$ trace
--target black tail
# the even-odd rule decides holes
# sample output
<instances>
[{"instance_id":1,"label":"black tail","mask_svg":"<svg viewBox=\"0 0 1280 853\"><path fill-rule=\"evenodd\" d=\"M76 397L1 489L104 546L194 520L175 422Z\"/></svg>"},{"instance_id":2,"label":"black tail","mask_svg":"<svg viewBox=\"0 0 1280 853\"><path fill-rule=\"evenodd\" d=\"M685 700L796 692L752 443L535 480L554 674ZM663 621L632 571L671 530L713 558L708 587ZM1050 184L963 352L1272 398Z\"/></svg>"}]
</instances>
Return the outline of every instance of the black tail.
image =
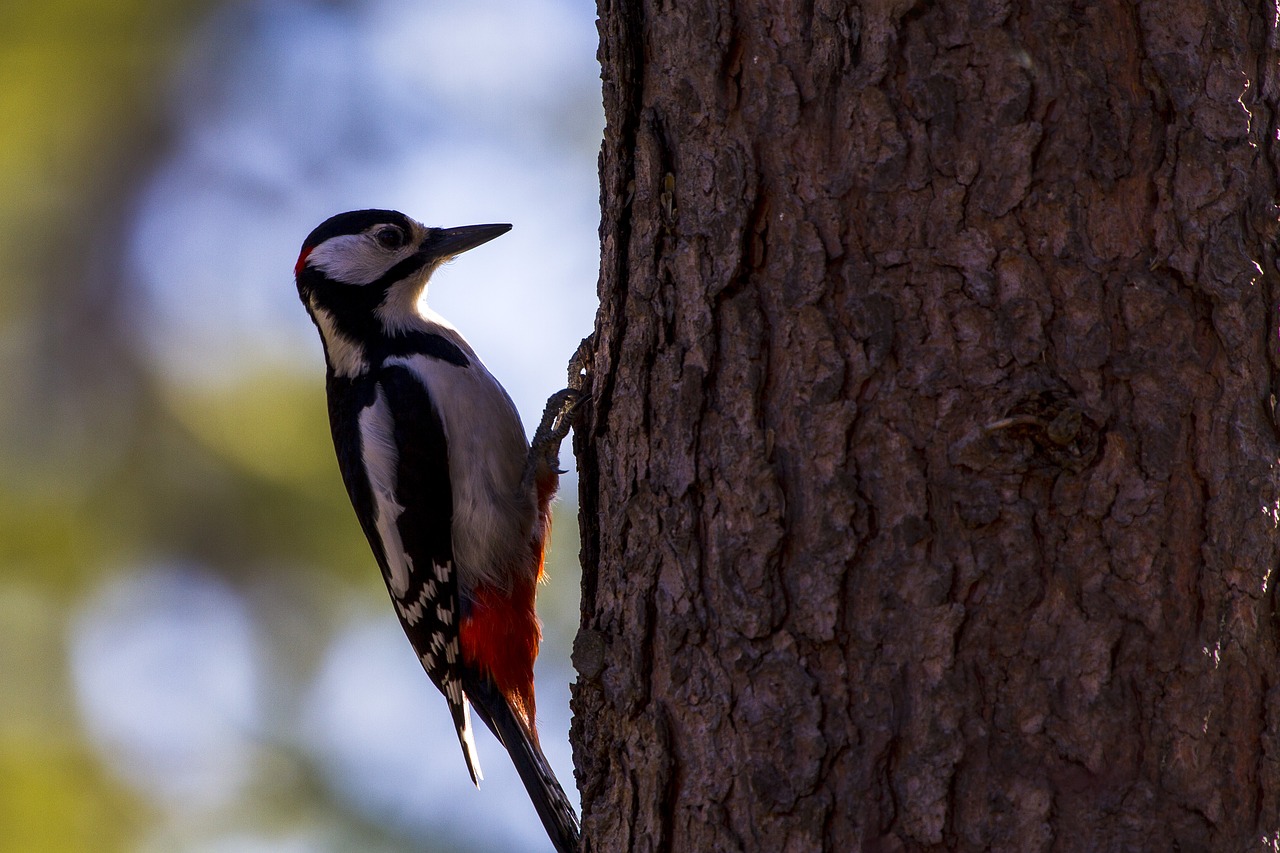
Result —
<instances>
[{"instance_id":1,"label":"black tail","mask_svg":"<svg viewBox=\"0 0 1280 853\"><path fill-rule=\"evenodd\" d=\"M507 750L557 853L578 853L580 833L577 815L543 754L505 699L487 677L466 678L464 689L478 715Z\"/></svg>"}]
</instances>

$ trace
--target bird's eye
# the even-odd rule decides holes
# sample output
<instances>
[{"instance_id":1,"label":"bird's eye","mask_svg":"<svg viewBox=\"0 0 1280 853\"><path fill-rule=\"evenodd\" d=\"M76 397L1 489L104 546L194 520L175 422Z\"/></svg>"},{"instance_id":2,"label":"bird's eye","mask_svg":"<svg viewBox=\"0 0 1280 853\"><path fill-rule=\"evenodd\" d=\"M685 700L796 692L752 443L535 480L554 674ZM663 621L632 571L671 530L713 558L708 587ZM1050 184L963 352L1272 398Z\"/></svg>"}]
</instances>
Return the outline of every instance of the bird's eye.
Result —
<instances>
[{"instance_id":1,"label":"bird's eye","mask_svg":"<svg viewBox=\"0 0 1280 853\"><path fill-rule=\"evenodd\" d=\"M401 228L394 226L388 226L380 229L374 235L378 243L384 248L390 250L395 250L403 247L407 241L407 236Z\"/></svg>"}]
</instances>

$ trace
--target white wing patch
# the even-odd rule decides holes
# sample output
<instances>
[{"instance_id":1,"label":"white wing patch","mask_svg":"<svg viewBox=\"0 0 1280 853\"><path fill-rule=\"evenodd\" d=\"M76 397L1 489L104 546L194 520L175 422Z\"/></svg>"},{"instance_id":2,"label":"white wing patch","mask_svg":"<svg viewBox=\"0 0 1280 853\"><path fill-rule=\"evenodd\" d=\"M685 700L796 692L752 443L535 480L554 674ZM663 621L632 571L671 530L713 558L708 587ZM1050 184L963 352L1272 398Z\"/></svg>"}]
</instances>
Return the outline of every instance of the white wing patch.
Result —
<instances>
[{"instance_id":1,"label":"white wing patch","mask_svg":"<svg viewBox=\"0 0 1280 853\"><path fill-rule=\"evenodd\" d=\"M405 509L396 500L398 453L394 439L394 420L385 394L380 384L375 387L375 401L360 412L358 421L361 438L361 456L374 500L375 526L382 543L390 575L388 581L392 593L398 599L403 597L409 588L412 559L405 551L396 522Z\"/></svg>"}]
</instances>

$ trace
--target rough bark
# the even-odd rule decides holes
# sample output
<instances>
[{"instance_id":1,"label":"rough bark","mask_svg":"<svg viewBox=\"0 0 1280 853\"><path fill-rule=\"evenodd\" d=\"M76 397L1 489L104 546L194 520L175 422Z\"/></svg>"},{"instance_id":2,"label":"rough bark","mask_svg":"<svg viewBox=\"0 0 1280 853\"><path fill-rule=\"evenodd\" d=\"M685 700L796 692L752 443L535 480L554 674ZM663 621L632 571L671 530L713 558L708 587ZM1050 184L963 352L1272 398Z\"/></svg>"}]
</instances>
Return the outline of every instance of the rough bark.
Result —
<instances>
[{"instance_id":1,"label":"rough bark","mask_svg":"<svg viewBox=\"0 0 1280 853\"><path fill-rule=\"evenodd\" d=\"M1275 8L1226 0L1076 3L942 2L599 2L607 131L602 154L602 268L592 409L578 439L585 572L573 735L589 850L722 851L1243 849L1280 843L1280 679L1274 569L1277 563L1276 276Z\"/></svg>"}]
</instances>

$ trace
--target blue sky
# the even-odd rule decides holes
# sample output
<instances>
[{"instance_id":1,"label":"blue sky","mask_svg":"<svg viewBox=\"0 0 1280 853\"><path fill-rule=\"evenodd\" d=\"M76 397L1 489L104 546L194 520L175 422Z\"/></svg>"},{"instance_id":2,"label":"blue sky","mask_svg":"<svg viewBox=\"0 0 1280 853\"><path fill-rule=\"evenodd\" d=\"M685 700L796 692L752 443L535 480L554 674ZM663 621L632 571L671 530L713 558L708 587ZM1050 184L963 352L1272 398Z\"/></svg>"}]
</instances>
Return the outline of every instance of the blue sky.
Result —
<instances>
[{"instance_id":1,"label":"blue sky","mask_svg":"<svg viewBox=\"0 0 1280 853\"><path fill-rule=\"evenodd\" d=\"M145 294L139 341L177 380L206 381L234 377L246 364L279 363L286 369L314 370L320 345L292 290L291 269L303 236L332 213L364 207L396 208L432 226L511 221L511 233L443 268L427 293L430 305L460 328L512 394L529 426L549 392L563 382L564 365L593 322L598 261L598 185L595 166L602 125L593 4L555 0L453 4L379 0L351 6L274 1L228 5L203 28L170 88L174 136L171 153L148 180L137 205L129 263Z\"/></svg>"}]
</instances>

